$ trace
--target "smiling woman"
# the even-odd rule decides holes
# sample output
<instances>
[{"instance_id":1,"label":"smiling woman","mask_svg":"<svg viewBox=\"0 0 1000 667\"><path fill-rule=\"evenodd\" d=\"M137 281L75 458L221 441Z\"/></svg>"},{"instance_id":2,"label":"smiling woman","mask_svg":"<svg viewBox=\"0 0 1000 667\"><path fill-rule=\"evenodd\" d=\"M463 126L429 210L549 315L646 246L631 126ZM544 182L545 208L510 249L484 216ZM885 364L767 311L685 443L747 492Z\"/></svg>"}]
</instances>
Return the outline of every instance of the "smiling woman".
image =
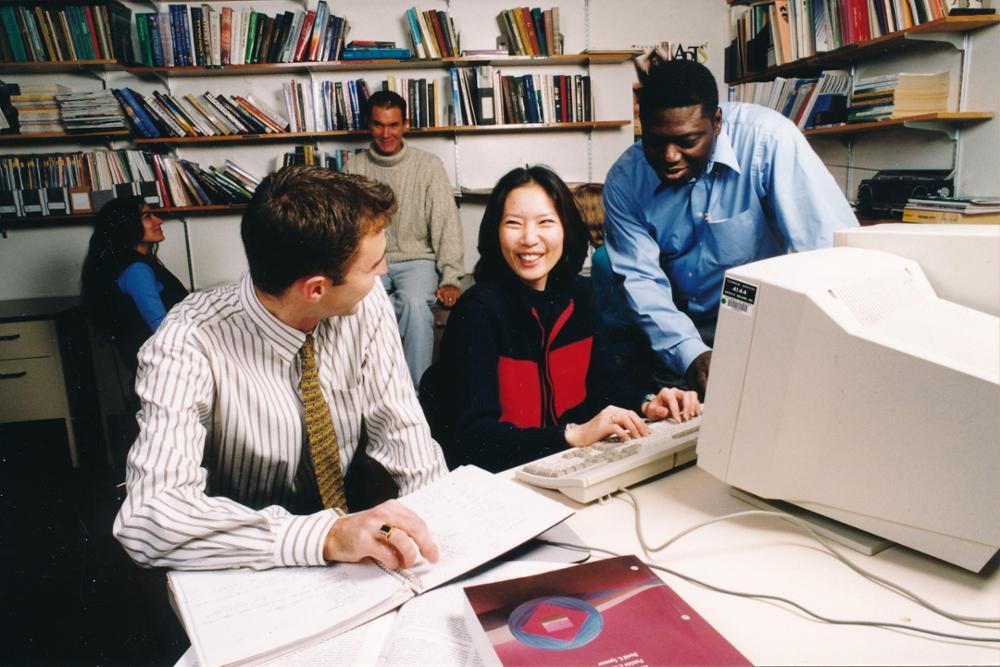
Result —
<instances>
[{"instance_id":1,"label":"smiling woman","mask_svg":"<svg viewBox=\"0 0 1000 667\"><path fill-rule=\"evenodd\" d=\"M479 234L480 259L475 268L476 285L460 297L450 317L441 343L441 361L424 375L420 391L436 439L441 444L450 468L469 463L493 471L500 471L571 446L582 447L611 436L627 439L649 433L641 415L654 420L670 416L683 420L701 413L695 393L665 388L650 401L642 399L649 387L633 387L612 364L589 280L578 275L587 251L589 235L567 185L545 166L514 169L498 181L487 204Z\"/></svg>"},{"instance_id":2,"label":"smiling woman","mask_svg":"<svg viewBox=\"0 0 1000 667\"><path fill-rule=\"evenodd\" d=\"M140 197L122 197L111 201L100 210L82 271L82 295L89 314L96 327L115 345L125 366L134 373L137 365L136 355L142 344L159 325L169 309L187 295L187 290L173 274L155 257L156 246L165 238L162 228L163 221L152 212Z\"/></svg>"}]
</instances>

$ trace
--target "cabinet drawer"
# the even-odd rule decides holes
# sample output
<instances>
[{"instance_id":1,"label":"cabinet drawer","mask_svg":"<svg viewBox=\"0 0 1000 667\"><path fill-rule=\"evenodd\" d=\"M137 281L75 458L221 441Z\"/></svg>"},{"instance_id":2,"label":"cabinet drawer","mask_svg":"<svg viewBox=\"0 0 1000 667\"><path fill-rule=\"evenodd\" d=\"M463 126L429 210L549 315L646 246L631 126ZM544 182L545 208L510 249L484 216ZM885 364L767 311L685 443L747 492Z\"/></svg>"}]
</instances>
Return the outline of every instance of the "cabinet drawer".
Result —
<instances>
[{"instance_id":1,"label":"cabinet drawer","mask_svg":"<svg viewBox=\"0 0 1000 667\"><path fill-rule=\"evenodd\" d=\"M36 357L45 357L54 355L57 348L55 326L51 320L36 320L32 321L0 323L0 360L7 359L18 359Z\"/></svg>"},{"instance_id":2,"label":"cabinet drawer","mask_svg":"<svg viewBox=\"0 0 1000 667\"><path fill-rule=\"evenodd\" d=\"M55 418L63 418L69 415L61 367L56 357L46 357L15 360L0 360L0 422L26 421Z\"/></svg>"}]
</instances>

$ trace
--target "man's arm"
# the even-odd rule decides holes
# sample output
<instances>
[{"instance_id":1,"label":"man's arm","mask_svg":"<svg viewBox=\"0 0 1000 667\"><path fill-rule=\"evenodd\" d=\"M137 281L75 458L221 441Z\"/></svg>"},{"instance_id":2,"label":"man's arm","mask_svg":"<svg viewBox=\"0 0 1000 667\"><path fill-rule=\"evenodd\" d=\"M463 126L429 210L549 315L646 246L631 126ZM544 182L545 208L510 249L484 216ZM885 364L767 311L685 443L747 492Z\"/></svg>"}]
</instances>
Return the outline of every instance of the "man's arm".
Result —
<instances>
[{"instance_id":1,"label":"man's arm","mask_svg":"<svg viewBox=\"0 0 1000 667\"><path fill-rule=\"evenodd\" d=\"M763 153L766 161L759 172L760 178L755 184L760 198L768 202L773 212L778 229L790 249L800 251L832 247L834 230L858 226L858 222L845 197L831 174L799 130L789 122L785 122L775 134L772 142Z\"/></svg>"},{"instance_id":2,"label":"man's arm","mask_svg":"<svg viewBox=\"0 0 1000 667\"><path fill-rule=\"evenodd\" d=\"M443 475L446 471L444 457L438 444L434 441L412 384L403 353L394 312L381 283L377 282L372 292L364 301L362 306L365 319L364 364L364 377L362 407L369 435L368 454L385 468L395 480L402 495L412 492Z\"/></svg>"},{"instance_id":3,"label":"man's arm","mask_svg":"<svg viewBox=\"0 0 1000 667\"><path fill-rule=\"evenodd\" d=\"M139 565L193 569L219 569L241 567L264 569L276 566L324 565L323 546L337 516L330 510L306 516L294 516L280 506L271 506L255 511L226 497L206 495L207 471L202 465L206 440L206 425L212 417L215 385L209 361L203 352L192 324L178 319L163 325L139 352L139 371L136 389L143 406L138 414L140 433L128 456L126 475L127 496L112 528L119 542Z\"/></svg>"},{"instance_id":4,"label":"man's arm","mask_svg":"<svg viewBox=\"0 0 1000 667\"><path fill-rule=\"evenodd\" d=\"M687 315L679 311L674 304L670 282L659 263L660 247L639 218L630 189L632 185L617 168L613 168L607 179L604 194L606 243L610 260L615 273L624 277L624 286L629 306L635 320L647 335L654 350L665 363L683 376L694 360L709 349L701 339L696 327Z\"/></svg>"},{"instance_id":5,"label":"man's arm","mask_svg":"<svg viewBox=\"0 0 1000 667\"><path fill-rule=\"evenodd\" d=\"M429 229L429 237L435 256L437 268L440 278L437 298L445 303L440 288L448 285L458 290L461 279L465 272L463 234L460 219L450 181L441 161L432 155L426 162L427 193L425 213Z\"/></svg>"}]
</instances>

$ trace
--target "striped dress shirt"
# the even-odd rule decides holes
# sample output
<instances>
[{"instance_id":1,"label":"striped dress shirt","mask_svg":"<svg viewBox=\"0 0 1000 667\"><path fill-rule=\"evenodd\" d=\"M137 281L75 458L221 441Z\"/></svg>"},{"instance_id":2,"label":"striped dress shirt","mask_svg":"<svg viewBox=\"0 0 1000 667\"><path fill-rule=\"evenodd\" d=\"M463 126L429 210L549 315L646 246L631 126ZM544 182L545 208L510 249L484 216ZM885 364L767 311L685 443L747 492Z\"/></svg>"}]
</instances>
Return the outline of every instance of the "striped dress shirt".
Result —
<instances>
[{"instance_id":1,"label":"striped dress shirt","mask_svg":"<svg viewBox=\"0 0 1000 667\"><path fill-rule=\"evenodd\" d=\"M129 452L126 474L127 497L114 523L114 534L133 559L141 565L194 569L323 565L323 542L336 517L333 509L294 515L293 510L317 495L300 470L305 438L303 408L298 387L301 371L299 353L306 334L283 323L262 306L247 274L240 282L192 295L174 308L140 352L136 390L141 402L138 438ZM441 450L431 436L407 372L393 309L379 280L354 314L324 319L314 330L317 368L336 431L344 471L356 452L363 420L368 432L368 455L386 467L405 495L442 475L446 470Z\"/></svg>"}]
</instances>

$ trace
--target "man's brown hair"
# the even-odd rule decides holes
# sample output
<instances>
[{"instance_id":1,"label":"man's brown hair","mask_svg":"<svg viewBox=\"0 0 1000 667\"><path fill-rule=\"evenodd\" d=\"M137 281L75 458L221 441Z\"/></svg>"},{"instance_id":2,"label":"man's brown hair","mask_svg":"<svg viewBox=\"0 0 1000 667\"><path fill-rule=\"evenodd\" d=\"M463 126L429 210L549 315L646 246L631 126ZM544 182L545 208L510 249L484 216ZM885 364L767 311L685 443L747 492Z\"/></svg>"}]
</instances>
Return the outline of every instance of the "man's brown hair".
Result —
<instances>
[{"instance_id":1,"label":"man's brown hair","mask_svg":"<svg viewBox=\"0 0 1000 667\"><path fill-rule=\"evenodd\" d=\"M387 185L361 176L341 174L322 167L298 165L284 168L265 177L256 190L242 218L241 234L252 280L257 288L272 295L279 295L298 279L309 275L324 274L335 284L341 284L361 239L386 227L396 209L395 195Z\"/></svg>"}]
</instances>

